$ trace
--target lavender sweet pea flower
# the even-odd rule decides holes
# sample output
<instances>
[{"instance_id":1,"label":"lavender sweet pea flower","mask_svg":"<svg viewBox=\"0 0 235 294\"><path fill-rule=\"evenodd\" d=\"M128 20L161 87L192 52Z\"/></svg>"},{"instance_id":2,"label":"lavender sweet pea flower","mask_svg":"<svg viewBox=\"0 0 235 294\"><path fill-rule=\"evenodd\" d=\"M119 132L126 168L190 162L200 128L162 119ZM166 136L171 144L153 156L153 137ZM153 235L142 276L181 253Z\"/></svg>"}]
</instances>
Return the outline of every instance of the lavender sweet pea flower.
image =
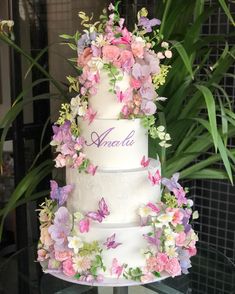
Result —
<instances>
[{"instance_id":1,"label":"lavender sweet pea flower","mask_svg":"<svg viewBox=\"0 0 235 294\"><path fill-rule=\"evenodd\" d=\"M52 240L56 241L55 242L55 245L59 247L63 247L65 246L67 242L67 238L71 230L70 216L68 211L67 208L62 206L62 207L59 208L55 214L54 223L55 224L51 225L48 229L49 234L50 233Z\"/></svg>"},{"instance_id":2,"label":"lavender sweet pea flower","mask_svg":"<svg viewBox=\"0 0 235 294\"><path fill-rule=\"evenodd\" d=\"M143 101L142 99L141 108L141 109L145 115L152 115L156 112L157 108L154 102L152 101L151 101L144 99Z\"/></svg>"},{"instance_id":3,"label":"lavender sweet pea flower","mask_svg":"<svg viewBox=\"0 0 235 294\"><path fill-rule=\"evenodd\" d=\"M81 53L85 47L90 45L92 41L95 41L96 39L96 32L94 31L95 32L87 33L83 34L79 40L78 39L77 45L78 49L78 53Z\"/></svg>"},{"instance_id":4,"label":"lavender sweet pea flower","mask_svg":"<svg viewBox=\"0 0 235 294\"><path fill-rule=\"evenodd\" d=\"M142 65L138 63L135 63L133 66L132 70L132 74L135 79L147 79L150 75L150 70L149 66L145 65Z\"/></svg>"},{"instance_id":5,"label":"lavender sweet pea flower","mask_svg":"<svg viewBox=\"0 0 235 294\"><path fill-rule=\"evenodd\" d=\"M63 142L63 143L67 143L71 142L72 138L71 129L70 130L71 124L71 122L67 120L68 121L65 121L63 125L59 126L59 127L54 125L52 128L53 128L54 135L52 140L51 143L52 146L59 145Z\"/></svg>"},{"instance_id":6,"label":"lavender sweet pea flower","mask_svg":"<svg viewBox=\"0 0 235 294\"><path fill-rule=\"evenodd\" d=\"M156 93L154 87L152 83L145 83L140 89L140 91L139 91L143 99L150 100L148 101L153 101L156 97Z\"/></svg>"},{"instance_id":7,"label":"lavender sweet pea flower","mask_svg":"<svg viewBox=\"0 0 235 294\"><path fill-rule=\"evenodd\" d=\"M140 17L138 24L138 26L143 26L147 33L152 32L152 27L158 25L162 24L160 20L155 18L151 19L151 20L146 17Z\"/></svg>"},{"instance_id":8,"label":"lavender sweet pea flower","mask_svg":"<svg viewBox=\"0 0 235 294\"><path fill-rule=\"evenodd\" d=\"M190 273L188 272L188 268L192 267L191 266L190 256L188 250L180 249L178 251L179 260L182 272L185 274L186 274Z\"/></svg>"},{"instance_id":9,"label":"lavender sweet pea flower","mask_svg":"<svg viewBox=\"0 0 235 294\"><path fill-rule=\"evenodd\" d=\"M158 58L157 57L156 53L154 51L150 50L146 51L145 49L144 56L144 61L147 62L150 68L151 73L154 74L159 74L161 70L160 67L160 62Z\"/></svg>"}]
</instances>

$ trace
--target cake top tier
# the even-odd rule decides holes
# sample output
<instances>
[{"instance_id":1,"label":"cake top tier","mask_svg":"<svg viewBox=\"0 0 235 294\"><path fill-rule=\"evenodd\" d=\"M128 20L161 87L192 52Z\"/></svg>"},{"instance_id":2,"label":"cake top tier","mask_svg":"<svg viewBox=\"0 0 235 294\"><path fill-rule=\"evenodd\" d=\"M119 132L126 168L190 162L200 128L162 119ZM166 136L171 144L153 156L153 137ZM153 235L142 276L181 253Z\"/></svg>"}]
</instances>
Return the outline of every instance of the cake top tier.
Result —
<instances>
[{"instance_id":1,"label":"cake top tier","mask_svg":"<svg viewBox=\"0 0 235 294\"><path fill-rule=\"evenodd\" d=\"M110 121L120 119L125 120L137 118L140 122L139 130L144 127L147 131L140 131L144 134L139 140L138 144L146 141L148 134L164 148L170 146L168 142L170 136L165 131L164 126L156 125L155 120L158 101L167 99L158 95L158 88L164 84L167 73L169 69L168 60L171 56L170 45L162 39L159 28L161 22L157 18L149 19L147 9L141 9L138 14L135 29L131 32L125 27L124 19L120 17L117 5L110 4L108 10L104 10L99 21L92 23L92 17L88 17L84 12L78 13L84 29L82 33L77 32L74 36L62 35L61 37L67 40L68 45L77 52L75 68L78 74L74 77L69 76L68 80L70 84L69 89L73 96L69 102L62 104L59 118L53 128L54 134L51 145L56 146L56 150L59 154L56 158L56 167L73 167L82 170L92 170L92 163L87 156L89 150L85 150L86 140L95 133L104 134L94 126L100 125L99 120L106 121L106 129L111 128ZM85 120L89 126L93 124L92 133L85 137L86 131L79 122ZM144 143L142 155L147 157L148 143ZM131 167L139 165L141 157ZM115 144L120 139L114 138Z\"/></svg>"},{"instance_id":2,"label":"cake top tier","mask_svg":"<svg viewBox=\"0 0 235 294\"><path fill-rule=\"evenodd\" d=\"M86 29L79 37L77 43L77 66L81 71L79 78L80 87L78 101L83 101L84 113L89 109L96 113L96 118L127 118L139 116L151 115L156 112L156 101L160 99L156 91L163 82L166 68L160 62L171 57L171 53L168 42L161 42L158 52L153 51L156 41L161 38L157 29L161 22L157 18L148 19L146 9L142 9L138 14L138 22L133 32L128 31L124 24L124 19L120 17L117 8L112 5L109 6L110 14L101 15L101 21L94 24L89 24L89 17L82 13L79 14Z\"/></svg>"}]
</instances>

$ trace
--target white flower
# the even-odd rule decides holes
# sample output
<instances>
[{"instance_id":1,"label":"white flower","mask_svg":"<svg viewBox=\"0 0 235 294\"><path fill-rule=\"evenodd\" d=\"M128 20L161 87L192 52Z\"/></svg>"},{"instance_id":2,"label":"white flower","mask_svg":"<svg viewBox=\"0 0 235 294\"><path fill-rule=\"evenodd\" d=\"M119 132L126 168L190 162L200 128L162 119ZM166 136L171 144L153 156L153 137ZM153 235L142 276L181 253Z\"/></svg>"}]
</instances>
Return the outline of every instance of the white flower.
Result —
<instances>
[{"instance_id":1,"label":"white flower","mask_svg":"<svg viewBox=\"0 0 235 294\"><path fill-rule=\"evenodd\" d=\"M68 242L68 247L74 250L74 253L77 254L79 250L83 245L83 243L81 239L79 237L75 236L71 237L70 236L67 238L69 243Z\"/></svg>"},{"instance_id":2,"label":"white flower","mask_svg":"<svg viewBox=\"0 0 235 294\"><path fill-rule=\"evenodd\" d=\"M166 254L170 257L173 258L178 256L178 253L176 251L176 247L172 246L168 246L170 247L165 247Z\"/></svg>"},{"instance_id":3,"label":"white flower","mask_svg":"<svg viewBox=\"0 0 235 294\"><path fill-rule=\"evenodd\" d=\"M168 226L171 221L172 221L173 217L173 213L168 213L164 214L161 214L161 215L157 217L157 220L163 225L164 225Z\"/></svg>"},{"instance_id":4,"label":"white flower","mask_svg":"<svg viewBox=\"0 0 235 294\"><path fill-rule=\"evenodd\" d=\"M91 266L91 262L90 258L86 256L84 257L78 256L76 256L72 258L73 262L73 267L76 272L80 273L84 271L87 271Z\"/></svg>"},{"instance_id":5,"label":"white flower","mask_svg":"<svg viewBox=\"0 0 235 294\"><path fill-rule=\"evenodd\" d=\"M78 110L78 115L80 116L84 116L86 113L88 104L85 100L84 102L82 102Z\"/></svg>"},{"instance_id":6,"label":"white flower","mask_svg":"<svg viewBox=\"0 0 235 294\"><path fill-rule=\"evenodd\" d=\"M190 207L192 207L194 203L193 200L189 199L187 201L187 205Z\"/></svg>"},{"instance_id":7,"label":"white flower","mask_svg":"<svg viewBox=\"0 0 235 294\"><path fill-rule=\"evenodd\" d=\"M88 65L91 71L95 72L100 71L103 67L104 63L102 59L98 57L93 57L89 60Z\"/></svg>"},{"instance_id":8,"label":"white flower","mask_svg":"<svg viewBox=\"0 0 235 294\"><path fill-rule=\"evenodd\" d=\"M79 95L76 95L78 96L72 98L70 102L70 109L71 107L72 116L74 117L78 114L79 106L80 108L81 99Z\"/></svg>"},{"instance_id":9,"label":"white flower","mask_svg":"<svg viewBox=\"0 0 235 294\"><path fill-rule=\"evenodd\" d=\"M133 36L134 41L140 43L144 44L142 45L144 46L146 42L142 37L138 36Z\"/></svg>"},{"instance_id":10,"label":"white flower","mask_svg":"<svg viewBox=\"0 0 235 294\"><path fill-rule=\"evenodd\" d=\"M168 43L164 41L164 42L161 43L161 47L167 49L168 49L169 45L169 43Z\"/></svg>"},{"instance_id":11,"label":"white flower","mask_svg":"<svg viewBox=\"0 0 235 294\"><path fill-rule=\"evenodd\" d=\"M156 215L150 207L146 206L141 206L138 210L140 217L145 218L149 216L154 216Z\"/></svg>"},{"instance_id":12,"label":"white flower","mask_svg":"<svg viewBox=\"0 0 235 294\"><path fill-rule=\"evenodd\" d=\"M97 47L102 47L109 44L109 40L108 42L107 37L101 34L99 36L98 34L95 41L92 41L92 45L96 46Z\"/></svg>"}]
</instances>

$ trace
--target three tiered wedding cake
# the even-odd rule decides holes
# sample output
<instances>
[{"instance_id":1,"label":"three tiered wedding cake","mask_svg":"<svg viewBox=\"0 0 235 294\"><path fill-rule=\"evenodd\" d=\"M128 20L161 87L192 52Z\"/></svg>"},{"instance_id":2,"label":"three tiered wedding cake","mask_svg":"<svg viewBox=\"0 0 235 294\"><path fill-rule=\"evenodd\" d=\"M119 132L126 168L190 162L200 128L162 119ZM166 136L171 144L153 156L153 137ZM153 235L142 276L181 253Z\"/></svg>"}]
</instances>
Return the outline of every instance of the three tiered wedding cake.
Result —
<instances>
[{"instance_id":1,"label":"three tiered wedding cake","mask_svg":"<svg viewBox=\"0 0 235 294\"><path fill-rule=\"evenodd\" d=\"M163 126L155 127L156 102L164 99L157 95L156 90L164 81L169 67L160 63L171 56L169 44L158 39L157 31L152 29L161 22L156 19L148 20L146 8L138 12L138 24L134 32L129 32L124 25L124 20L119 17L117 6L109 5L110 15L102 15L100 23L90 24L90 20L83 11L79 14L86 29L83 35L74 34L78 51L77 68L80 72L77 78L69 77L70 88L79 93L68 103L62 104L59 119L53 127L54 134L51 145L56 147L57 156L55 160L57 168L66 166L66 186L59 187L56 181L52 179L50 198L41 205L39 214L41 234L38 251L38 258L45 271L66 279L70 279L82 283L104 283L108 280L113 285L124 278L142 283L150 282L165 276L175 276L186 272L190 265L190 257L196 253L195 245L197 238L189 222L192 212L192 201L186 199L184 190L178 182L178 174L173 175L172 179L161 178L161 167L159 159L148 159L148 135L152 136L164 148L169 147L170 137ZM161 51L154 53L153 48L155 39L159 40ZM155 38L148 37L151 32Z\"/></svg>"}]
</instances>

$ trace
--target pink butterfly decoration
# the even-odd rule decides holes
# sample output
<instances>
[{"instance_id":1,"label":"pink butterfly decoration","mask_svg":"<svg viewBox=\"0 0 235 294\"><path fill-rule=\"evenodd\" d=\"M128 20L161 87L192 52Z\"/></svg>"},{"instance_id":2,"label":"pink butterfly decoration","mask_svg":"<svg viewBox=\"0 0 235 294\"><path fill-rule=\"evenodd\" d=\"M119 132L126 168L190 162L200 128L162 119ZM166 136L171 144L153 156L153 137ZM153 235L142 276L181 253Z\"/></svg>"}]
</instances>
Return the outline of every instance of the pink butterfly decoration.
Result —
<instances>
[{"instance_id":1,"label":"pink butterfly decoration","mask_svg":"<svg viewBox=\"0 0 235 294\"><path fill-rule=\"evenodd\" d=\"M94 112L90 106L87 110L85 115L84 116L84 120L88 120L89 122L90 125L93 121L97 113L98 112Z\"/></svg>"},{"instance_id":2,"label":"pink butterfly decoration","mask_svg":"<svg viewBox=\"0 0 235 294\"><path fill-rule=\"evenodd\" d=\"M130 100L132 92L132 90L133 89L129 88L124 91L122 91L119 89L116 90L116 94L118 99L118 102L122 103L123 102L128 102L126 101Z\"/></svg>"},{"instance_id":3,"label":"pink butterfly decoration","mask_svg":"<svg viewBox=\"0 0 235 294\"><path fill-rule=\"evenodd\" d=\"M144 155L141 161L141 166L145 167L144 168L149 166L150 160L151 159L147 159L146 161L145 157Z\"/></svg>"},{"instance_id":4,"label":"pink butterfly decoration","mask_svg":"<svg viewBox=\"0 0 235 294\"><path fill-rule=\"evenodd\" d=\"M110 248L114 249L118 247L118 246L122 244L123 243L117 243L115 240L115 232L112 236L108 237L106 241L103 245L104 245L108 248L106 249L112 249Z\"/></svg>"},{"instance_id":5,"label":"pink butterfly decoration","mask_svg":"<svg viewBox=\"0 0 235 294\"><path fill-rule=\"evenodd\" d=\"M99 166L94 166L93 164L89 164L89 165L86 170L87 172L88 173L94 176L98 167Z\"/></svg>"},{"instance_id":6,"label":"pink butterfly decoration","mask_svg":"<svg viewBox=\"0 0 235 294\"><path fill-rule=\"evenodd\" d=\"M148 174L148 179L151 181L152 185L156 185L160 184L161 178L159 170L158 169L154 175L152 175L149 171Z\"/></svg>"},{"instance_id":7,"label":"pink butterfly decoration","mask_svg":"<svg viewBox=\"0 0 235 294\"><path fill-rule=\"evenodd\" d=\"M108 209L108 207L103 197L102 198L99 202L99 209L96 211L92 211L87 213L86 216L92 219L93 220L97 221L101 223L105 217L109 215L110 213Z\"/></svg>"},{"instance_id":8,"label":"pink butterfly decoration","mask_svg":"<svg viewBox=\"0 0 235 294\"><path fill-rule=\"evenodd\" d=\"M56 181L52 180L50 182L50 186L51 190L50 195L51 199L56 200L57 200L60 206L64 204L66 201L68 197L69 193L71 193L73 189L73 185L68 185L61 187L59 187Z\"/></svg>"},{"instance_id":9,"label":"pink butterfly decoration","mask_svg":"<svg viewBox=\"0 0 235 294\"><path fill-rule=\"evenodd\" d=\"M113 275L117 275L118 279L119 278L123 271L124 267L123 265L118 265L118 262L116 258L114 258L112 262L112 266L110 270L112 276Z\"/></svg>"},{"instance_id":10,"label":"pink butterfly decoration","mask_svg":"<svg viewBox=\"0 0 235 294\"><path fill-rule=\"evenodd\" d=\"M79 230L81 233L88 232L89 230L89 226L90 222L88 218L83 218L85 219L80 220L79 225Z\"/></svg>"}]
</instances>

